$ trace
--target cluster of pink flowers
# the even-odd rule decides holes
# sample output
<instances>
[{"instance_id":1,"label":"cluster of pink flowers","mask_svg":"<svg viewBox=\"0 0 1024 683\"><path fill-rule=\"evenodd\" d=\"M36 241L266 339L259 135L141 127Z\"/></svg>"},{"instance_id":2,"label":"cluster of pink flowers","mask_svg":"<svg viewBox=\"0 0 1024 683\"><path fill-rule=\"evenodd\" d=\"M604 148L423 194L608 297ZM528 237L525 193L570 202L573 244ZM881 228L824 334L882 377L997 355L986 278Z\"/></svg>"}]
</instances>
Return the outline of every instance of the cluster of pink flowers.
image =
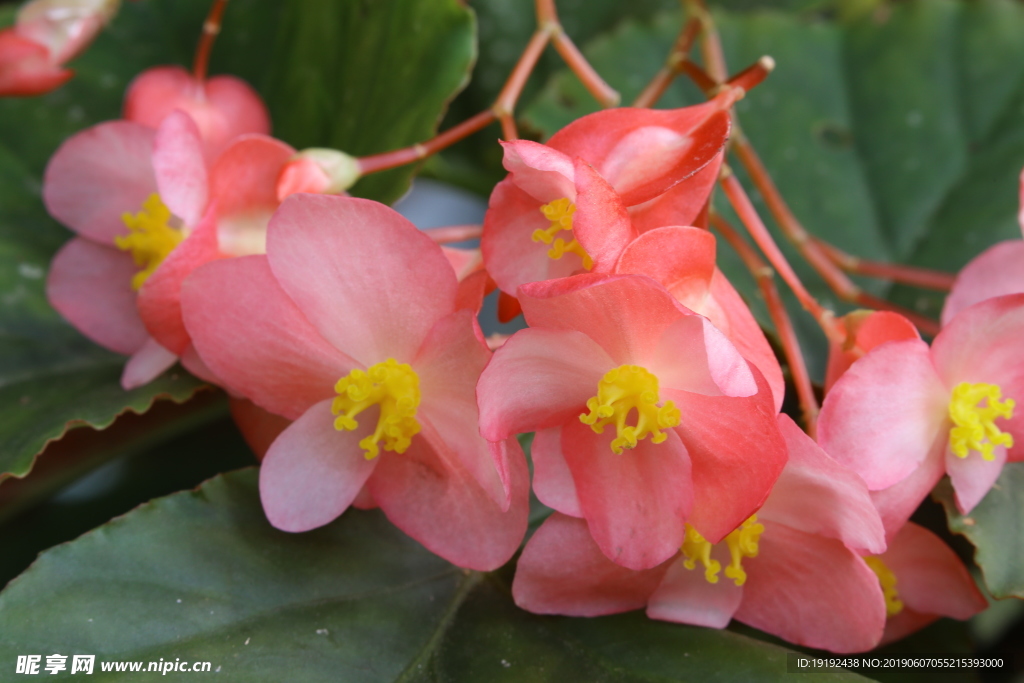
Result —
<instances>
[{"instance_id":1,"label":"cluster of pink flowers","mask_svg":"<svg viewBox=\"0 0 1024 683\"><path fill-rule=\"evenodd\" d=\"M72 137L56 152L46 172L44 196L50 212L78 234L53 261L47 286L52 304L90 339L130 357L122 382L127 388L146 383L179 359L186 368L244 400L239 420L268 445L260 473L260 494L270 522L295 533L327 524L350 507L376 508L425 547L463 568L490 571L512 559L527 533L529 472L516 435L532 432L533 492L554 512L525 543L512 588L517 605L534 612L590 616L644 608L652 618L722 628L733 618L798 644L841 652L862 651L904 635L943 615L964 619L986 606L966 569L941 539L907 520L940 478L948 473L965 514L985 496L1006 461L1024 459L1024 417L1013 405L1024 398L1024 281L1019 279L1020 243L1001 245L979 258L998 265L966 269L944 315L944 329L929 346L900 315L856 313L841 321L850 343L833 348L817 442L780 411L785 388L781 366L748 307L716 265L716 238L706 229L706 209L729 133L729 109L743 90L727 87L707 104L675 110L614 109L581 118L543 144L521 140L503 143L507 176L492 193L481 245L484 272L471 254L447 252L388 206L339 195L324 152L300 154L270 136L266 111L252 90L233 78L199 83L183 71L160 69L145 73L131 87L123 120L101 124ZM491 352L476 321L487 277L520 305L528 325Z\"/></svg>"}]
</instances>

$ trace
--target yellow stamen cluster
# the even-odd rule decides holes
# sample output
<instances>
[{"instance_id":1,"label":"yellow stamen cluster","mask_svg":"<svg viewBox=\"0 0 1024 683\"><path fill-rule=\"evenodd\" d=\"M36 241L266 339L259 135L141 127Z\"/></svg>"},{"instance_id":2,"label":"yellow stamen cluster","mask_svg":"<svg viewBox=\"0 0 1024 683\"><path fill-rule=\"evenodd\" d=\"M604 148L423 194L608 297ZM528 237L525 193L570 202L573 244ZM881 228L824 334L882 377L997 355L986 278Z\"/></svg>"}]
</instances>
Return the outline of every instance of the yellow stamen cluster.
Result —
<instances>
[{"instance_id":1,"label":"yellow stamen cluster","mask_svg":"<svg viewBox=\"0 0 1024 683\"><path fill-rule=\"evenodd\" d=\"M335 387L338 396L333 400L332 411L337 417L333 425L339 431L354 430L359 426L354 417L371 406L380 404L380 413L374 433L358 442L368 461L380 453L378 444L383 440L384 450L402 454L410 446L412 437L420 432L421 426L415 418L421 398L418 376L410 366L389 358L385 361L371 366L365 371L356 369L338 381Z\"/></svg>"},{"instance_id":2,"label":"yellow stamen cluster","mask_svg":"<svg viewBox=\"0 0 1024 683\"><path fill-rule=\"evenodd\" d=\"M899 598L896 587L897 581L897 577L879 556L870 556L864 558L865 562L874 572L878 578L881 587L883 591L886 607L887 616L893 616L900 613L904 609L904 604Z\"/></svg>"},{"instance_id":3,"label":"yellow stamen cluster","mask_svg":"<svg viewBox=\"0 0 1024 683\"><path fill-rule=\"evenodd\" d=\"M149 277L171 252L185 238L181 231L170 226L172 214L155 192L146 199L140 212L136 214L126 213L122 214L122 220L129 231L128 235L115 237L115 245L121 250L130 251L134 262L143 269L135 274L130 282L133 290L139 290Z\"/></svg>"},{"instance_id":4,"label":"yellow stamen cluster","mask_svg":"<svg viewBox=\"0 0 1024 683\"><path fill-rule=\"evenodd\" d=\"M586 402L590 413L580 414L580 421L590 426L595 433L601 434L607 424L614 422L617 430L617 436L611 443L612 452L622 454L624 448L635 448L639 441L650 435L652 443L662 443L668 437L662 430L680 425L680 411L671 400L660 407L656 406L659 400L657 378L642 367L631 365L623 365L606 373L598 384L597 395ZM636 425L626 425L627 416L634 408L637 413Z\"/></svg>"},{"instance_id":5,"label":"yellow stamen cluster","mask_svg":"<svg viewBox=\"0 0 1024 683\"><path fill-rule=\"evenodd\" d=\"M560 232L568 232L572 235L573 215L577 207L566 198L560 198L540 207L540 211L551 224L548 229L536 229L532 235L532 241L552 245L548 253L549 258L557 260L567 253L574 253L581 257L584 269L589 270L593 268L593 260L574 236L568 243L564 238L554 237Z\"/></svg>"},{"instance_id":6,"label":"yellow stamen cluster","mask_svg":"<svg viewBox=\"0 0 1024 683\"><path fill-rule=\"evenodd\" d=\"M1012 418L1015 402L1011 398L1001 402L1001 388L995 384L961 382L953 390L949 410L949 415L955 426L950 429L949 442L952 451L957 457L966 458L971 450L978 451L985 460L992 461L996 458L993 452L995 445L1003 445L1010 449L1014 443L1012 435L1002 432L994 423L995 418L1000 417L1007 419Z\"/></svg>"},{"instance_id":7,"label":"yellow stamen cluster","mask_svg":"<svg viewBox=\"0 0 1024 683\"><path fill-rule=\"evenodd\" d=\"M757 522L756 514L750 517L724 539L730 554L730 562L725 569L725 576L734 580L735 586L742 586L746 581L747 575L742 566L742 558L755 558L759 551L758 545L760 536L764 531L764 526ZM681 550L685 556L684 565L687 569L694 569L698 560L705 569L705 579L710 583L715 584L719 581L720 562L711 558L712 544L690 525L686 523L686 532Z\"/></svg>"}]
</instances>

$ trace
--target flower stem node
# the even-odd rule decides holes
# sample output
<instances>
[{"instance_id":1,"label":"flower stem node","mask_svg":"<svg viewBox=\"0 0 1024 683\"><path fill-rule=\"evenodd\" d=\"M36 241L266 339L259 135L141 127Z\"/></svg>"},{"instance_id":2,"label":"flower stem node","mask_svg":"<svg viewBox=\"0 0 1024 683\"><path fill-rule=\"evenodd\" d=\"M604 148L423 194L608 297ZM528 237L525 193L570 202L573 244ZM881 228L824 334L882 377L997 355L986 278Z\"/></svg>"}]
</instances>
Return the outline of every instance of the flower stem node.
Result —
<instances>
[{"instance_id":1,"label":"flower stem node","mask_svg":"<svg viewBox=\"0 0 1024 683\"><path fill-rule=\"evenodd\" d=\"M357 182L362 174L358 159L340 151L326 148L310 148L298 152L283 168L278 178L277 191L279 201L283 201L285 197L298 192L326 194L335 194L345 192Z\"/></svg>"},{"instance_id":2,"label":"flower stem node","mask_svg":"<svg viewBox=\"0 0 1024 683\"><path fill-rule=\"evenodd\" d=\"M758 544L760 536L764 531L764 526L757 522L756 513L746 520L736 529L727 535L724 540L729 550L731 559L725 570L726 577L733 579L736 586L742 586L746 581L747 575L742 566L743 557L753 558L757 556L759 551ZM712 546L695 528L686 523L686 532L681 550L685 558L683 567L693 570L698 560L705 567L705 579L713 585L719 581L720 562L711 558Z\"/></svg>"},{"instance_id":3,"label":"flower stem node","mask_svg":"<svg viewBox=\"0 0 1024 683\"><path fill-rule=\"evenodd\" d=\"M1015 401L1011 399L1001 401L1002 395L1000 387L995 384L961 382L953 390L949 408L949 415L955 426L950 429L949 443L952 451L958 458L966 458L972 450L978 451L985 460L991 461L995 459L993 451L995 446L1002 445L1011 448L1014 443L1012 435L1001 431L994 423L995 418L1000 417L1007 419L1012 418Z\"/></svg>"},{"instance_id":4,"label":"flower stem node","mask_svg":"<svg viewBox=\"0 0 1024 683\"><path fill-rule=\"evenodd\" d=\"M896 576L880 557L876 556L869 556L864 558L867 565L871 568L878 578L881 587L883 591L886 607L887 616L891 617L900 613L904 609L904 604L900 599L896 588L897 580Z\"/></svg>"},{"instance_id":5,"label":"flower stem node","mask_svg":"<svg viewBox=\"0 0 1024 683\"><path fill-rule=\"evenodd\" d=\"M374 433L358 442L368 461L379 455L379 444L383 440L385 450L401 454L410 446L412 437L420 432L421 427L415 416L421 399L418 374L409 366L390 358L385 361L371 366L366 371L355 369L338 381L334 388L337 394L332 403L332 413L338 416L333 424L338 431L352 431L359 426L354 417L370 406L380 404L380 413Z\"/></svg>"},{"instance_id":6,"label":"flower stem node","mask_svg":"<svg viewBox=\"0 0 1024 683\"><path fill-rule=\"evenodd\" d=\"M131 252L134 262L143 269L132 277L131 285L134 290L139 290L149 277L171 252L184 238L182 231L170 226L172 215L157 193L153 193L145 201L140 212L136 214L126 213L122 215L122 220L129 231L128 235L114 237L115 244L119 249Z\"/></svg>"},{"instance_id":7,"label":"flower stem node","mask_svg":"<svg viewBox=\"0 0 1024 683\"><path fill-rule=\"evenodd\" d=\"M612 451L617 454L622 454L624 448L635 448L640 440L650 436L653 444L663 443L668 436L660 430L678 426L680 422L680 411L671 400L660 407L656 406L659 400L657 378L645 369L635 365L623 365L606 373L598 384L597 395L586 402L590 413L580 414L579 421L590 426L595 433L601 434L608 423L615 422L618 436L610 442ZM637 413L636 425L626 425L626 419L634 408Z\"/></svg>"},{"instance_id":8,"label":"flower stem node","mask_svg":"<svg viewBox=\"0 0 1024 683\"><path fill-rule=\"evenodd\" d=\"M574 236L568 243L564 238L554 237L560 232L568 232L572 235L573 218L576 208L575 204L571 203L568 198L561 198L539 207L541 211L547 220L551 221L550 227L546 229L538 229L533 232L531 239L535 242L547 244L551 244L552 248L548 252L548 256L555 260L560 260L565 253L576 253L583 261L583 268L590 271L593 267L593 260Z\"/></svg>"}]
</instances>

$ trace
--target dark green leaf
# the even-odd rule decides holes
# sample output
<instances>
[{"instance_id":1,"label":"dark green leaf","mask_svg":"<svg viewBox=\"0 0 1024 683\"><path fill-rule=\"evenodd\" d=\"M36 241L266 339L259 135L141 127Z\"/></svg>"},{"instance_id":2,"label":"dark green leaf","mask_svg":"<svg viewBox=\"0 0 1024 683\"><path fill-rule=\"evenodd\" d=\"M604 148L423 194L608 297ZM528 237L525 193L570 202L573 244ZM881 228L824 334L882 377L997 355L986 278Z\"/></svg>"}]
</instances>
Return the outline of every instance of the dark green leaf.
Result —
<instances>
[{"instance_id":1,"label":"dark green leaf","mask_svg":"<svg viewBox=\"0 0 1024 683\"><path fill-rule=\"evenodd\" d=\"M1024 539L1024 463L1008 463L1004 467L1002 474L985 498L967 515L961 515L955 505L953 490L948 479L942 481L933 494L945 508L950 529L965 536L976 548L975 561L981 569L987 588L995 598L1015 597L1024 598Z\"/></svg>"},{"instance_id":2,"label":"dark green leaf","mask_svg":"<svg viewBox=\"0 0 1024 683\"><path fill-rule=\"evenodd\" d=\"M255 470L218 477L197 490L159 499L72 542L49 551L0 595L0 662L13 665L18 654L96 654L96 681L117 679L100 671L103 661L210 661L222 680L250 683L261 681L591 681L776 680L784 676L787 650L732 633L648 621L638 613L595 619L537 617L515 609L501 576L462 571L433 556L391 526L379 512L351 511L326 528L303 534L287 534L270 528L260 508ZM863 680L838 671L822 680Z\"/></svg>"}]
</instances>

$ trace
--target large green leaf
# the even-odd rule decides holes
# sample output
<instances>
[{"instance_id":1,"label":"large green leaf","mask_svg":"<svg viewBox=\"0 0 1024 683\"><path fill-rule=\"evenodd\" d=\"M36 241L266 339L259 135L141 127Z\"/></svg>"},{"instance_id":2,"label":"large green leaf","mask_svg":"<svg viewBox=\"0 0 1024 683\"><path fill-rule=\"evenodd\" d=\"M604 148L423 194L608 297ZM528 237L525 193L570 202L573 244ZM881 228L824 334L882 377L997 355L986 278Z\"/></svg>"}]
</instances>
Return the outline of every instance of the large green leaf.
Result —
<instances>
[{"instance_id":1,"label":"large green leaf","mask_svg":"<svg viewBox=\"0 0 1024 683\"><path fill-rule=\"evenodd\" d=\"M795 15L769 11L716 13L729 65L737 71L766 53L776 58L777 70L737 106L740 122L796 215L812 233L864 258L907 262L953 272L988 245L1019 233L1015 220L1017 176L1024 161L1024 123L1018 114L1024 101L1024 51L1018 38L1024 30L1024 6L1009 0L918 0L890 5L845 25L813 15ZM631 22L585 46L584 51L598 69L630 101L662 64L683 20L678 11L644 22ZM526 112L527 121L547 134L595 108L573 76L561 71ZM821 376L825 351L821 333L790 299L791 309L815 373ZM846 310L788 244L782 248L812 292L827 304ZM936 316L942 296L898 287L891 298L905 305ZM722 249L722 265L764 318L754 286L728 250ZM689 83L676 82L658 106L680 106L701 100ZM885 293L886 283L863 281L871 292ZM766 207L756 192L750 194L767 221ZM716 203L728 212L720 196Z\"/></svg>"},{"instance_id":2,"label":"large green leaf","mask_svg":"<svg viewBox=\"0 0 1024 683\"><path fill-rule=\"evenodd\" d=\"M948 479L941 482L933 494L944 506L951 531L965 536L976 548L975 561L981 569L987 588L995 598L1015 597L1024 599L1024 545L1021 541L1024 536L1024 463L1008 463L1004 468L1000 477L984 499L967 515L961 515L955 505L953 489Z\"/></svg>"},{"instance_id":3,"label":"large green leaf","mask_svg":"<svg viewBox=\"0 0 1024 683\"><path fill-rule=\"evenodd\" d=\"M6 669L21 654L94 654L97 658L95 680L116 680L118 675L100 672L101 661L209 661L221 680L254 683L261 681L589 681L778 680L786 671L786 650L733 633L652 622L637 613L597 619L537 617L514 608L502 575L461 571L434 556L393 528L379 512L351 511L326 528L303 534L287 534L270 528L260 508L255 470L219 476L199 489L155 501L74 541L45 552L34 566L0 593L0 661ZM837 671L822 680L864 680Z\"/></svg>"},{"instance_id":4,"label":"large green leaf","mask_svg":"<svg viewBox=\"0 0 1024 683\"><path fill-rule=\"evenodd\" d=\"M188 63L209 4L208 0L153 0L143 3L126 3L116 20L74 65L78 75L66 86L41 98L0 98L0 278L0 410L6 418L0 424L0 478L26 475L43 446L77 424L104 428L124 411L145 412L157 398L188 399L201 384L178 370L146 386L127 393L117 383L125 359L93 346L61 320L46 303L44 285L48 261L70 234L47 216L39 198L44 164L62 140L90 124L118 117L124 90L134 75L153 64ZM473 16L455 0L331 1L320 4L238 0L229 6L215 52L213 70L235 73L261 88L276 119L278 133L297 146L334 145L357 154L384 151L431 137L448 99L462 86L474 57ZM382 200L394 200L407 188L412 168L368 178L355 191ZM1 21L12 20L8 10Z\"/></svg>"}]
</instances>

